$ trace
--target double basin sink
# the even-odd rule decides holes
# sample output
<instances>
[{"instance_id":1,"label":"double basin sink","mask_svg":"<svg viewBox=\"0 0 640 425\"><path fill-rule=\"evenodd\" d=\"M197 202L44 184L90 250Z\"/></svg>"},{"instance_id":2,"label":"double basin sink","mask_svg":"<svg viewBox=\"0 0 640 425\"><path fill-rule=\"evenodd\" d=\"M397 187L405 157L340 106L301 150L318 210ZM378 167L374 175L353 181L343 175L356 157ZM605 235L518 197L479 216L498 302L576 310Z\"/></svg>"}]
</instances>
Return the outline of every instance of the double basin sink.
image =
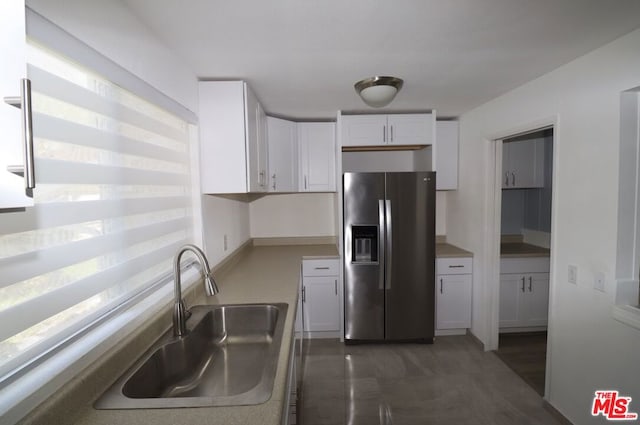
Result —
<instances>
[{"instance_id":1,"label":"double basin sink","mask_svg":"<svg viewBox=\"0 0 640 425\"><path fill-rule=\"evenodd\" d=\"M170 330L127 371L95 404L96 409L168 408L262 404L271 397L287 311L287 304L246 304L242 305L203 305L190 308L192 315L187 322L188 335L176 338Z\"/></svg>"}]
</instances>

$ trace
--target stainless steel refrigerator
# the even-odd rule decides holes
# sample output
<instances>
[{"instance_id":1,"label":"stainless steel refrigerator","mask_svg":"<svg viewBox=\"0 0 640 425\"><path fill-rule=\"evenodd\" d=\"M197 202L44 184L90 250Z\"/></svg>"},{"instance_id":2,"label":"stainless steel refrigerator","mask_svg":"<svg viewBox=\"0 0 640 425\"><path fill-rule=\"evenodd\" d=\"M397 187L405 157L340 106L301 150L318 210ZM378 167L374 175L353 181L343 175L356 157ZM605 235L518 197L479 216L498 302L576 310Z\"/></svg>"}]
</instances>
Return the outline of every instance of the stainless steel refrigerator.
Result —
<instances>
[{"instance_id":1,"label":"stainless steel refrigerator","mask_svg":"<svg viewBox=\"0 0 640 425\"><path fill-rule=\"evenodd\" d=\"M386 173L345 173L343 178L344 226L345 342L372 341L405 341L434 342L435 279L435 172L390 172Z\"/></svg>"}]
</instances>

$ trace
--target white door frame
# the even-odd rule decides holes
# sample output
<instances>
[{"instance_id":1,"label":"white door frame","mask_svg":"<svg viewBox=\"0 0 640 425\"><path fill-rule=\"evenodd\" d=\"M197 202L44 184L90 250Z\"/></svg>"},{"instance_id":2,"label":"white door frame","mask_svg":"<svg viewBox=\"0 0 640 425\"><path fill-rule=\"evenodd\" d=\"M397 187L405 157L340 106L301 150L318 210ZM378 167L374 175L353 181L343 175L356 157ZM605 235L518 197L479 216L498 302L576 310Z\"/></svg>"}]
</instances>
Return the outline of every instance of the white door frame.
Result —
<instances>
[{"instance_id":1,"label":"white door frame","mask_svg":"<svg viewBox=\"0 0 640 425\"><path fill-rule=\"evenodd\" d=\"M545 128L553 128L553 163L552 178L551 239L549 309L545 379L545 400L549 399L551 369L552 363L551 354L554 332L553 333L555 304L555 283L553 278L555 266L554 255L556 243L556 231L555 227L556 219L557 191L557 163L559 124L558 116L551 116L543 119L533 121L492 134L485 139L492 144L494 154L489 156L488 171L487 176L488 180L486 197L487 203L485 252L487 253L486 278L489 288L488 299L489 313L487 317L488 322L489 338L485 349L494 350L498 349L499 335L499 302L500 258L502 173L502 150L503 140L511 137Z\"/></svg>"}]
</instances>

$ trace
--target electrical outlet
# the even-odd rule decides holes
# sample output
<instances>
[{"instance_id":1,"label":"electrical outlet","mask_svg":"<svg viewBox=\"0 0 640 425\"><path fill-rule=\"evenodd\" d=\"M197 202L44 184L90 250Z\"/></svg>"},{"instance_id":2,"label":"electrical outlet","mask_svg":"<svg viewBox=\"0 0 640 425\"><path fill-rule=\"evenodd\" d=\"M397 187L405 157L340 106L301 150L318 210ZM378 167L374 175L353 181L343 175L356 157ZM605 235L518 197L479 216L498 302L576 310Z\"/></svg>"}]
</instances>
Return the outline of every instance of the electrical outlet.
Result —
<instances>
[{"instance_id":1,"label":"electrical outlet","mask_svg":"<svg viewBox=\"0 0 640 425\"><path fill-rule=\"evenodd\" d=\"M601 291L601 292L605 292L605 276L603 272L597 272L595 273L594 282L594 289Z\"/></svg>"},{"instance_id":2,"label":"electrical outlet","mask_svg":"<svg viewBox=\"0 0 640 425\"><path fill-rule=\"evenodd\" d=\"M576 284L577 284L577 267L574 265L569 265L568 268L568 279L569 283Z\"/></svg>"},{"instance_id":3,"label":"electrical outlet","mask_svg":"<svg viewBox=\"0 0 640 425\"><path fill-rule=\"evenodd\" d=\"M228 247L228 239L227 234L224 234L223 239L223 247L224 251L227 251Z\"/></svg>"}]
</instances>

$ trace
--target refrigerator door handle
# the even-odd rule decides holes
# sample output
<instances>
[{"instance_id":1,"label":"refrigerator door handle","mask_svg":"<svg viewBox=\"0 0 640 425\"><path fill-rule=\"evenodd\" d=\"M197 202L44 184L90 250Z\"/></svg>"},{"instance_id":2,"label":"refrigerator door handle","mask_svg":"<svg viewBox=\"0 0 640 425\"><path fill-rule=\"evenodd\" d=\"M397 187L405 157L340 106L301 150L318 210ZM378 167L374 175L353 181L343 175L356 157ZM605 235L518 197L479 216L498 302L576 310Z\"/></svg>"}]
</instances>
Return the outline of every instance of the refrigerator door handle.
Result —
<instances>
[{"instance_id":1,"label":"refrigerator door handle","mask_svg":"<svg viewBox=\"0 0 640 425\"><path fill-rule=\"evenodd\" d=\"M386 287L387 290L391 289L392 263L392 217L391 200L385 200L385 213L386 235L385 269Z\"/></svg>"},{"instance_id":2,"label":"refrigerator door handle","mask_svg":"<svg viewBox=\"0 0 640 425\"><path fill-rule=\"evenodd\" d=\"M382 290L384 289L384 270L385 258L386 256L384 247L385 239L385 211L384 200L380 199L378 202L379 224L378 247L378 257L380 266L379 279L379 289Z\"/></svg>"}]
</instances>

